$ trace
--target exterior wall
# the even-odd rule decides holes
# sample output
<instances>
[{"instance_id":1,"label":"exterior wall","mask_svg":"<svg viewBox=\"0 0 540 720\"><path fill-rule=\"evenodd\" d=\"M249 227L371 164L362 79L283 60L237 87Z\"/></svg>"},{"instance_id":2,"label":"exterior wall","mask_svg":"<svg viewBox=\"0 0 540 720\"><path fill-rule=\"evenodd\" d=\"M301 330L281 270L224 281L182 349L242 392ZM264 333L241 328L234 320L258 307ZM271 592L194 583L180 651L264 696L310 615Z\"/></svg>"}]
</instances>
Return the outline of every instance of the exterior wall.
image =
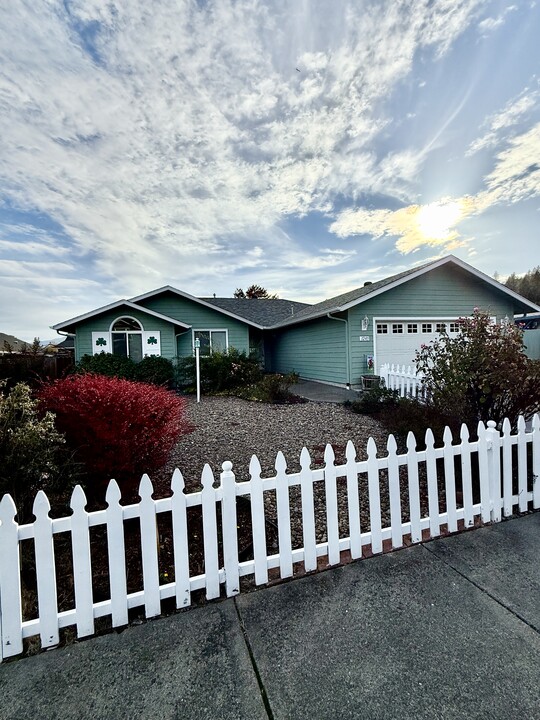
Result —
<instances>
[{"instance_id":1,"label":"exterior wall","mask_svg":"<svg viewBox=\"0 0 540 720\"><path fill-rule=\"evenodd\" d=\"M98 316L91 318L78 324L76 329L75 346L75 360L79 361L84 354L92 355L92 332L105 332L109 331L111 324L115 319L125 316L133 317L141 323L143 330L160 332L161 342L161 355L171 359L175 354L174 326L167 322L142 312L120 307Z\"/></svg>"},{"instance_id":2,"label":"exterior wall","mask_svg":"<svg viewBox=\"0 0 540 720\"><path fill-rule=\"evenodd\" d=\"M405 283L349 310L349 322L351 365L351 384L358 384L361 375L367 373L366 356L374 354L373 338L375 330L373 318L432 318L443 317L454 318L471 315L475 306L486 310L499 321L506 316L513 319L514 312L512 299L461 269L456 267L443 266ZM369 319L368 331L361 331L361 320L367 315ZM369 336L369 341L360 341L360 336Z\"/></svg>"},{"instance_id":3,"label":"exterior wall","mask_svg":"<svg viewBox=\"0 0 540 720\"><path fill-rule=\"evenodd\" d=\"M282 373L295 372L305 379L312 379L341 384L347 383L347 359L346 324L340 321L322 318L317 320L300 324L271 334L271 355L270 366L273 371Z\"/></svg>"},{"instance_id":4,"label":"exterior wall","mask_svg":"<svg viewBox=\"0 0 540 720\"><path fill-rule=\"evenodd\" d=\"M245 351L249 354L249 326L228 316L170 292L164 293L144 300L138 303L149 309L171 317L191 326L195 329L202 329L227 330L229 347L233 347L240 351ZM174 352L168 357L192 355L192 329L179 333Z\"/></svg>"},{"instance_id":5,"label":"exterior wall","mask_svg":"<svg viewBox=\"0 0 540 720\"><path fill-rule=\"evenodd\" d=\"M525 330L523 334L523 340L525 348L525 353L529 358L534 359L540 359L540 329L534 329L530 330Z\"/></svg>"}]
</instances>

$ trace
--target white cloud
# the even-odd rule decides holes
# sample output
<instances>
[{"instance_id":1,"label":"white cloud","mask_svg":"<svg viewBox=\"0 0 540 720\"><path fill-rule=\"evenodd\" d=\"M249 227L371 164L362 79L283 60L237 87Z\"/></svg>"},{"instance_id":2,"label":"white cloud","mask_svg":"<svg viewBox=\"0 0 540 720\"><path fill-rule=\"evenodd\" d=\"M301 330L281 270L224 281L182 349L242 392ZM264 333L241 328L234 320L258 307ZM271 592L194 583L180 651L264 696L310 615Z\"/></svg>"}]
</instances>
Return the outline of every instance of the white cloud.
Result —
<instances>
[{"instance_id":1,"label":"white cloud","mask_svg":"<svg viewBox=\"0 0 540 720\"><path fill-rule=\"evenodd\" d=\"M152 6L135 0L117 6L84 0L63 7L43 6L37 18L33 4L5 4L0 10L0 128L4 152L0 161L1 190L21 209L35 209L53 218L104 278L114 278L121 293L128 294L162 281L218 275L229 256L226 249L234 239L245 255L255 236L274 237L282 216L331 211L335 196L383 190L404 199L422 159L413 151L396 152L378 160L371 153L371 143L389 121L381 113L381 104L410 70L417 50L431 46L440 57L474 18L481 0L442 0L438 3L393 3L389 5L343 2L328 13L326 4L274 2L270 5L220 0L208 6L171 1ZM303 252L287 254L281 256L306 268ZM331 253L313 262L331 264ZM244 262L262 263L261 256L250 256ZM86 27L85 42L77 32Z\"/></svg>"},{"instance_id":2,"label":"white cloud","mask_svg":"<svg viewBox=\"0 0 540 720\"><path fill-rule=\"evenodd\" d=\"M494 31L505 23L508 15L518 9L516 5L510 5L501 13L495 17L489 17L479 22L478 27L482 35L485 35Z\"/></svg>"},{"instance_id":3,"label":"white cloud","mask_svg":"<svg viewBox=\"0 0 540 720\"><path fill-rule=\"evenodd\" d=\"M486 120L485 125L488 129L486 133L472 142L466 154L468 157L481 150L495 146L504 140L503 132L519 123L531 110L537 106L540 95L540 91L526 89L516 97L510 100L501 111L491 116Z\"/></svg>"}]
</instances>

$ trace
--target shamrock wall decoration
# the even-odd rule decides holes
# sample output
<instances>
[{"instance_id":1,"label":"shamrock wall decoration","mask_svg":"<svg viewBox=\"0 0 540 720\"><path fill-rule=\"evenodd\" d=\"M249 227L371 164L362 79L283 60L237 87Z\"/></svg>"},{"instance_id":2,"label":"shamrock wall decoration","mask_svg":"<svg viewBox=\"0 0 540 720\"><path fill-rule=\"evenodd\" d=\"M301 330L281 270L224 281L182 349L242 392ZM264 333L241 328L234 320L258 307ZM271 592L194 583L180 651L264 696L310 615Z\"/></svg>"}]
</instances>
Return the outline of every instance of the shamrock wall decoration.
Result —
<instances>
[{"instance_id":1,"label":"shamrock wall decoration","mask_svg":"<svg viewBox=\"0 0 540 720\"><path fill-rule=\"evenodd\" d=\"M106 346L107 342L104 338L98 338L96 341L96 345L99 346Z\"/></svg>"},{"instance_id":2,"label":"shamrock wall decoration","mask_svg":"<svg viewBox=\"0 0 540 720\"><path fill-rule=\"evenodd\" d=\"M154 336L150 336L147 340L147 344L156 345L157 345L157 340Z\"/></svg>"}]
</instances>

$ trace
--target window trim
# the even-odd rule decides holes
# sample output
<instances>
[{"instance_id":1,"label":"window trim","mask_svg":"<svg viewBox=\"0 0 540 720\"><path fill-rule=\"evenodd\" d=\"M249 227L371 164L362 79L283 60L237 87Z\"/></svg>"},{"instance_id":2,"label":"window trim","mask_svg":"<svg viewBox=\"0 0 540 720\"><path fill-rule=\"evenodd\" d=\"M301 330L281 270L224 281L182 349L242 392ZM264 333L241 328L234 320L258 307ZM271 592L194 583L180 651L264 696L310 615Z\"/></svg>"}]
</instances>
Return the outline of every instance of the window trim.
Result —
<instances>
[{"instance_id":1,"label":"window trim","mask_svg":"<svg viewBox=\"0 0 540 720\"><path fill-rule=\"evenodd\" d=\"M141 338L141 359L145 358L144 349L144 328L141 321L132 316L126 315L121 315L112 321L109 328L111 352L115 356L113 334L122 334L126 335L126 357L132 359L129 350L129 335L139 335ZM130 320L138 324L140 330L114 330L114 325L118 322L125 319L126 320ZM118 355L122 357L124 355Z\"/></svg>"},{"instance_id":2,"label":"window trim","mask_svg":"<svg viewBox=\"0 0 540 720\"><path fill-rule=\"evenodd\" d=\"M226 344L225 351L228 352L229 348L229 332L227 328L201 328L192 328L192 351L195 355L195 333L200 332L210 332L210 355L212 355L212 343L211 334L214 332L218 332L225 333L226 337ZM203 357L208 357L208 355L201 355L201 359Z\"/></svg>"}]
</instances>

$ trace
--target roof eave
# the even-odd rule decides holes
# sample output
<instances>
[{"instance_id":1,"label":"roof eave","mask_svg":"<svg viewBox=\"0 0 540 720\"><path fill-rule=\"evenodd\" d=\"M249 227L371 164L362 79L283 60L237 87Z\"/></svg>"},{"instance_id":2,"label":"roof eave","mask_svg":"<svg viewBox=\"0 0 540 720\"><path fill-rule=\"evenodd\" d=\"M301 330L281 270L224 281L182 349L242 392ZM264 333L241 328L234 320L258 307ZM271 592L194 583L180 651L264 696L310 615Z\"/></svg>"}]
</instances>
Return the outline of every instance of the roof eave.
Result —
<instances>
[{"instance_id":1,"label":"roof eave","mask_svg":"<svg viewBox=\"0 0 540 720\"><path fill-rule=\"evenodd\" d=\"M188 329L192 326L170 317L136 304L129 300L123 299L76 317L70 319L61 323L56 324L50 327L55 330L60 334L59 330L64 330L88 319L123 306L143 312L149 315L166 321L178 326Z\"/></svg>"},{"instance_id":2,"label":"roof eave","mask_svg":"<svg viewBox=\"0 0 540 720\"><path fill-rule=\"evenodd\" d=\"M194 302L233 318L261 330L269 328L259 324L229 311L225 310L183 291L177 289L172 286L168 285L154 291L150 291L141 295L131 298L130 301L136 304L143 300L168 291L172 292Z\"/></svg>"}]
</instances>

